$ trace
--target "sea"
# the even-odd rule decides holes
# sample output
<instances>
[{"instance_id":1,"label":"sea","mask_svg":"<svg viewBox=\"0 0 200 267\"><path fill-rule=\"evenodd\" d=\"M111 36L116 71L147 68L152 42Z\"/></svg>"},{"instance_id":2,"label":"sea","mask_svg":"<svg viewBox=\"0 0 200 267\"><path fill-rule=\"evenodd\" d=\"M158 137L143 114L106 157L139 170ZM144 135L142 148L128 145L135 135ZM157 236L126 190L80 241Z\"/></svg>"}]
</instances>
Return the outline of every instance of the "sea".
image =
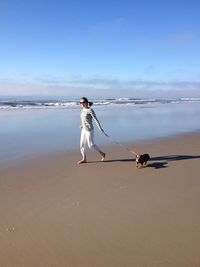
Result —
<instances>
[{"instance_id":1,"label":"sea","mask_svg":"<svg viewBox=\"0 0 200 267\"><path fill-rule=\"evenodd\" d=\"M79 106L79 99L70 97L62 97L64 96L57 97L53 96L49 97L43 96L38 97L28 96L15 96L13 97L7 96L5 97L0 97L0 109L38 109L63 108L75 108ZM154 104L159 103L157 104L182 103L200 103L200 98L163 98L159 99L149 98L144 99L136 98L109 98L105 99L91 99L95 105L122 105L139 105Z\"/></svg>"},{"instance_id":2,"label":"sea","mask_svg":"<svg viewBox=\"0 0 200 267\"><path fill-rule=\"evenodd\" d=\"M5 166L14 162L28 159L35 156L66 151L75 150L79 151L80 125L80 115L81 109L78 98L74 97L32 97L21 97L0 97L0 167ZM115 141L122 144L142 142L159 138L174 136L187 133L200 131L200 98L166 98L160 99L146 98L125 98L108 98L90 99L93 103L93 108L104 130L111 137L108 138L100 133L95 126L95 142L102 147L111 144Z\"/></svg>"}]
</instances>

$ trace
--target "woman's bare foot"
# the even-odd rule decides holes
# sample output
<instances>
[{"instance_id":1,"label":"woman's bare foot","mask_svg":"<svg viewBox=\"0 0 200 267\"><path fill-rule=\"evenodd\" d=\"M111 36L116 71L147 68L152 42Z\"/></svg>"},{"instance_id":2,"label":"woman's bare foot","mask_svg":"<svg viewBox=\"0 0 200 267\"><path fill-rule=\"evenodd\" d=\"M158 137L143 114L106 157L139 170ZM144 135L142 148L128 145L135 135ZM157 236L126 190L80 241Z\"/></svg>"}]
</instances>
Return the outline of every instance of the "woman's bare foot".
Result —
<instances>
[{"instance_id":1,"label":"woman's bare foot","mask_svg":"<svg viewBox=\"0 0 200 267\"><path fill-rule=\"evenodd\" d=\"M88 162L84 159L83 159L79 161L78 160L77 164L82 164Z\"/></svg>"},{"instance_id":2,"label":"woman's bare foot","mask_svg":"<svg viewBox=\"0 0 200 267\"><path fill-rule=\"evenodd\" d=\"M101 161L103 162L105 159L106 154L103 152L101 154L102 158Z\"/></svg>"}]
</instances>

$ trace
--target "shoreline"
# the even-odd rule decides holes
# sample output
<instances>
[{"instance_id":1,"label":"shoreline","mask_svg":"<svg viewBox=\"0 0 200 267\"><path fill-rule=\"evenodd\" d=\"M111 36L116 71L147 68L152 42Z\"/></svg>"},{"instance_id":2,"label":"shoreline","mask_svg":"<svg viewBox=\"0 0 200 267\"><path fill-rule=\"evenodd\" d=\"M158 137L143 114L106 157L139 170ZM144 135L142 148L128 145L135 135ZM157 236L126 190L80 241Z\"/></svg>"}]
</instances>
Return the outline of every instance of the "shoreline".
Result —
<instances>
[{"instance_id":1,"label":"shoreline","mask_svg":"<svg viewBox=\"0 0 200 267\"><path fill-rule=\"evenodd\" d=\"M200 246L200 215L199 211L200 196L199 192L200 184L199 174L200 170L199 160L200 156L200 132L162 139L146 143L139 143L133 146L143 153L148 152L151 157L147 167L139 169L135 167L134 159L127 151L116 145L108 148L106 162L101 162L96 152L88 152L88 164L77 165L80 155L79 150L68 153L59 153L24 161L24 162L0 171L0 194L1 198L0 211L1 215L0 222L0 266L15 267L47 267L51 266L96 267L137 266L144 267L148 266L183 267L199 266L200 262L199 250Z\"/></svg>"},{"instance_id":2,"label":"shoreline","mask_svg":"<svg viewBox=\"0 0 200 267\"><path fill-rule=\"evenodd\" d=\"M0 144L1 148L0 159L0 167L14 160L34 157L40 154L42 155L66 150L75 149L79 150L80 130L79 126L80 122L80 109L72 109L23 110L19 110L8 112L4 111L0 112L1 118ZM105 131L109 135L118 142L123 143L145 142L149 139L172 136L178 134L199 130L199 121L200 107L199 103L189 103L185 104L169 104L134 106L125 105L120 107L120 113L117 105L102 107L95 107L95 112ZM112 142L99 133L98 129L95 129L95 141L99 146L108 145Z\"/></svg>"},{"instance_id":3,"label":"shoreline","mask_svg":"<svg viewBox=\"0 0 200 267\"><path fill-rule=\"evenodd\" d=\"M166 142L171 140L173 139L177 139L191 136L195 136L200 134L200 130L180 134L176 134L168 136L143 140L130 141L126 143L119 142L116 140L111 140L105 144L97 144L101 149L106 151L106 161L109 154L109 150L118 152L122 151L127 154L127 158L129 156L134 159L134 154L130 152L133 151L138 152L138 154L142 154L148 152L144 149L146 145L152 145L157 143L161 144L162 142ZM18 166L23 166L27 163L29 162L33 162L39 160L48 160L48 158L61 157L71 158L70 157L70 155L74 155L72 156L77 158L81 157L81 154L79 149L72 148L70 149L47 152L38 152L25 156L20 157L22 158L13 159L9 162L3 163L0 166L0 171L3 170L12 168ZM98 156L95 151L94 151L87 149L87 154L89 154L91 159L94 156L98 160ZM110 157L109 160L111 160Z\"/></svg>"}]
</instances>

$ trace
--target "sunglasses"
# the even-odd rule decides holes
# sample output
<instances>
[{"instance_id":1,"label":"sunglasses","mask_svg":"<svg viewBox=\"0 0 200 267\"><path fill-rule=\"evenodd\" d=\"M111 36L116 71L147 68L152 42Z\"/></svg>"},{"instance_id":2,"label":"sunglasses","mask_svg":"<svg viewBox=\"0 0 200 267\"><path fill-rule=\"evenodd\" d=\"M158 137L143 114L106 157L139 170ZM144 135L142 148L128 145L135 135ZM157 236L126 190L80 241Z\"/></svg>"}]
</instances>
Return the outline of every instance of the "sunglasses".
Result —
<instances>
[{"instance_id":1,"label":"sunglasses","mask_svg":"<svg viewBox=\"0 0 200 267\"><path fill-rule=\"evenodd\" d=\"M80 101L80 104L87 103L84 101Z\"/></svg>"}]
</instances>

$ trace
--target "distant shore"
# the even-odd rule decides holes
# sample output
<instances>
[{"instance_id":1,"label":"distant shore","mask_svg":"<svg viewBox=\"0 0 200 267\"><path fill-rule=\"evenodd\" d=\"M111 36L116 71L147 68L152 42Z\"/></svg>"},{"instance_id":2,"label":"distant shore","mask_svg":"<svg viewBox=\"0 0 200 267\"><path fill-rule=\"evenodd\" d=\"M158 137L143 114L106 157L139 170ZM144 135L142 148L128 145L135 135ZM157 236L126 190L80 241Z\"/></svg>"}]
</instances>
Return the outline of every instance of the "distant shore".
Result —
<instances>
[{"instance_id":1,"label":"distant shore","mask_svg":"<svg viewBox=\"0 0 200 267\"><path fill-rule=\"evenodd\" d=\"M79 151L55 153L26 160L14 166L0 170L0 193L1 197L0 212L1 216L0 231L1 240L0 245L0 266L15 267L31 267L68 266L79 267L125 266L129 267L136 266L144 267L149 266L162 266L185 267L198 266L200 262L199 250L200 246L200 215L199 211L200 196L199 192L200 184L199 174L200 170L200 132L159 139L154 141L134 144L134 149L142 153L148 152L151 157L147 167L140 169L135 168L134 158L124 149L115 145L104 147L107 155L105 163L100 162L95 152L88 151L88 163L80 166L75 163L80 159ZM133 148L133 144L129 142L128 147Z\"/></svg>"}]
</instances>

